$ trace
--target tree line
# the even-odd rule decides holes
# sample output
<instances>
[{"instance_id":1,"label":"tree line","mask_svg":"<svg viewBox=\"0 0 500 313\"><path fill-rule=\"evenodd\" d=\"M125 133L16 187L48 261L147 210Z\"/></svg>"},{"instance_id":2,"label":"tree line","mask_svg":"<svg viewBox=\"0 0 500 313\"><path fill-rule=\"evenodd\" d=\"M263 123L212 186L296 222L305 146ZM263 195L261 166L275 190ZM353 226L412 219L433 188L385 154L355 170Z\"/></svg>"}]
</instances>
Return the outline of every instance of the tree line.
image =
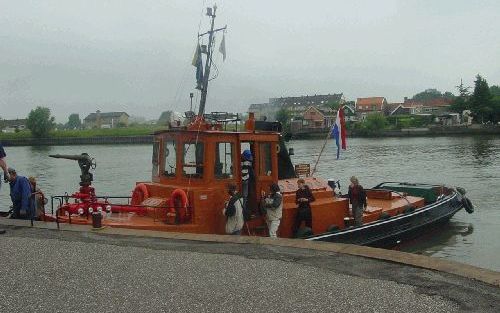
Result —
<instances>
[{"instance_id":1,"label":"tree line","mask_svg":"<svg viewBox=\"0 0 500 313\"><path fill-rule=\"evenodd\" d=\"M470 110L476 121L482 123L496 123L500 122L500 87L496 85L490 87L487 82L482 76L478 74L474 82L474 88L472 94L470 91L471 87L464 86L463 82L457 87L459 94L455 99L450 109L455 112L461 113L465 110Z\"/></svg>"},{"instance_id":2,"label":"tree line","mask_svg":"<svg viewBox=\"0 0 500 313\"><path fill-rule=\"evenodd\" d=\"M54 116L52 116L49 108L39 106L29 112L26 126L30 131L35 138L41 138L48 137L49 133L57 127L57 129L79 129L82 127L82 123L78 113L74 113L69 115L67 124L56 124Z\"/></svg>"}]
</instances>

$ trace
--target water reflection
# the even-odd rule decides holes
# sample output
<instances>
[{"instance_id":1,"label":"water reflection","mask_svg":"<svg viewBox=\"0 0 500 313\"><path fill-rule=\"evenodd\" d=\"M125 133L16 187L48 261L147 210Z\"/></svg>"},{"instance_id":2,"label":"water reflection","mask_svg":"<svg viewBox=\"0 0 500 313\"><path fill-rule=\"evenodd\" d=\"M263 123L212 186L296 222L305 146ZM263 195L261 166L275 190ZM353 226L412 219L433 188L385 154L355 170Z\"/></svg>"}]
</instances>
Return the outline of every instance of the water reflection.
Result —
<instances>
[{"instance_id":1,"label":"water reflection","mask_svg":"<svg viewBox=\"0 0 500 313\"><path fill-rule=\"evenodd\" d=\"M494 146L493 144L489 139L485 138L479 138L474 142L473 146L472 153L476 161L476 164L480 166L486 166L491 164L492 160L492 156L495 152Z\"/></svg>"},{"instance_id":2,"label":"water reflection","mask_svg":"<svg viewBox=\"0 0 500 313\"><path fill-rule=\"evenodd\" d=\"M471 235L474 231L474 227L473 224L468 224L466 229L462 232L460 234L464 237Z\"/></svg>"},{"instance_id":3,"label":"water reflection","mask_svg":"<svg viewBox=\"0 0 500 313\"><path fill-rule=\"evenodd\" d=\"M339 180L345 193L350 176L357 175L364 187L371 187L383 181L402 181L440 183L465 187L476 208L476 212L470 215L462 211L456 214L450 223L413 242L404 243L398 248L404 251L451 259L500 271L500 259L497 254L500 249L500 228L500 194L500 138L490 137L441 137L437 138L387 138L377 139L348 138L348 150L343 152L340 160L336 160L336 148L333 142L329 140L318 166L317 176ZM41 187L47 195L62 194L66 191L72 192L78 188L80 171L75 161L48 158L48 154L79 154L85 151L97 160L98 166L94 174L96 191L116 195L129 195L135 182L151 180L151 145L98 145L91 146L25 147L8 147L7 152L10 165L16 168L21 175L36 175ZM314 140L290 141L287 146L295 148L295 154L292 158L294 163L309 163L314 165L323 143L322 139ZM7 185L0 192L0 211L5 210L9 201Z\"/></svg>"}]
</instances>

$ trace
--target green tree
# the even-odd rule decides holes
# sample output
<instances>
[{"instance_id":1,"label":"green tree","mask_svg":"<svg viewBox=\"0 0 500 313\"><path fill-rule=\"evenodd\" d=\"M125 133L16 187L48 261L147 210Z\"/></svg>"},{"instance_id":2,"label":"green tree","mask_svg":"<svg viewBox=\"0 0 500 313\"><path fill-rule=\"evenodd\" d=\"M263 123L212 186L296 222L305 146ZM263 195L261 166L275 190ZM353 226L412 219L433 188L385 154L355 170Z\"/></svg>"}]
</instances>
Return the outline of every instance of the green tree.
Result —
<instances>
[{"instance_id":1,"label":"green tree","mask_svg":"<svg viewBox=\"0 0 500 313\"><path fill-rule=\"evenodd\" d=\"M470 97L470 91L468 91L472 88L469 86L465 86L463 83L462 78L461 81L460 85L456 86L456 87L459 92L459 97L467 98Z\"/></svg>"},{"instance_id":2,"label":"green tree","mask_svg":"<svg viewBox=\"0 0 500 313\"><path fill-rule=\"evenodd\" d=\"M496 96L498 97L494 97L492 101L493 111L493 121L496 123L500 122L500 96Z\"/></svg>"},{"instance_id":3,"label":"green tree","mask_svg":"<svg viewBox=\"0 0 500 313\"><path fill-rule=\"evenodd\" d=\"M70 114L68 118L68 121L65 126L68 129L77 129L81 128L82 123L81 122L81 118L80 120L79 114L75 113L71 114Z\"/></svg>"},{"instance_id":4,"label":"green tree","mask_svg":"<svg viewBox=\"0 0 500 313\"><path fill-rule=\"evenodd\" d=\"M459 96L455 98L452 104L451 105L450 110L454 112L461 113L465 110L470 110L470 100L469 102L470 96L469 87L464 86L462 79L460 85L456 86L457 89L459 93Z\"/></svg>"},{"instance_id":5,"label":"green tree","mask_svg":"<svg viewBox=\"0 0 500 313\"><path fill-rule=\"evenodd\" d=\"M30 111L27 121L27 127L31 132L34 137L40 138L47 137L50 131L54 128L55 124L55 118L50 115L50 109L45 107L38 106L36 109Z\"/></svg>"},{"instance_id":6,"label":"green tree","mask_svg":"<svg viewBox=\"0 0 500 313\"><path fill-rule=\"evenodd\" d=\"M276 120L282 124L283 128L283 133L286 137L290 134L291 128L291 124L292 114L287 109L283 108L280 108L276 114Z\"/></svg>"},{"instance_id":7,"label":"green tree","mask_svg":"<svg viewBox=\"0 0 500 313\"><path fill-rule=\"evenodd\" d=\"M276 120L280 122L283 126L290 124L291 116L290 112L284 108L282 108L276 112Z\"/></svg>"},{"instance_id":8,"label":"green tree","mask_svg":"<svg viewBox=\"0 0 500 313\"><path fill-rule=\"evenodd\" d=\"M424 101L433 99L437 98L441 98L444 96L443 95L439 90L432 88L430 88L416 94L412 97L413 100Z\"/></svg>"},{"instance_id":9,"label":"green tree","mask_svg":"<svg viewBox=\"0 0 500 313\"><path fill-rule=\"evenodd\" d=\"M496 97L500 97L500 86L495 85L491 85L493 86L490 86L490 92L492 96Z\"/></svg>"},{"instance_id":10,"label":"green tree","mask_svg":"<svg viewBox=\"0 0 500 313\"><path fill-rule=\"evenodd\" d=\"M494 112L493 107L492 97L487 81L483 77L478 74L475 81L474 91L471 97L470 102L471 111L481 122L488 121L492 120Z\"/></svg>"},{"instance_id":11,"label":"green tree","mask_svg":"<svg viewBox=\"0 0 500 313\"><path fill-rule=\"evenodd\" d=\"M412 97L413 100L422 101L426 101L435 99L439 98L450 99L454 99L455 95L451 92L447 91L443 93L442 94L439 90L432 88L430 88L416 94Z\"/></svg>"},{"instance_id":12,"label":"green tree","mask_svg":"<svg viewBox=\"0 0 500 313\"><path fill-rule=\"evenodd\" d=\"M376 132L384 130L387 124L387 120L383 114L375 113L377 114L369 114L366 118L366 119L363 123L363 127L367 130L371 132Z\"/></svg>"},{"instance_id":13,"label":"green tree","mask_svg":"<svg viewBox=\"0 0 500 313\"><path fill-rule=\"evenodd\" d=\"M447 91L443 93L442 97L446 99L454 99L457 97L451 92Z\"/></svg>"},{"instance_id":14,"label":"green tree","mask_svg":"<svg viewBox=\"0 0 500 313\"><path fill-rule=\"evenodd\" d=\"M326 103L326 107L330 108L334 110L338 110L341 105L340 102L341 101L333 100L334 99L330 100Z\"/></svg>"}]
</instances>

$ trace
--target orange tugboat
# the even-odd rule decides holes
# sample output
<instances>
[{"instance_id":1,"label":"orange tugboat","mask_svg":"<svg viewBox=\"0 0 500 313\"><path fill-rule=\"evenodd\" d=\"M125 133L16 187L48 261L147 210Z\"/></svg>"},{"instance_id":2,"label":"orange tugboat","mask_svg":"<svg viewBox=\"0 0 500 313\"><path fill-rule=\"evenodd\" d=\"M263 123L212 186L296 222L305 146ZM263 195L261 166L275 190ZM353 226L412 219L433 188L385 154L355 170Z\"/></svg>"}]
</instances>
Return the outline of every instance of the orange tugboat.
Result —
<instances>
[{"instance_id":1,"label":"orange tugboat","mask_svg":"<svg viewBox=\"0 0 500 313\"><path fill-rule=\"evenodd\" d=\"M244 150L250 150L253 157L253 169L255 178L251 182L248 204L250 219L246 221L242 234L253 236L267 236L265 217L258 211L262 192L268 193L271 183L278 183L283 197L283 215L278 233L278 237L292 237L292 229L297 211L295 200L298 176L304 177L316 200L311 204L312 216L312 229L302 228L300 235L310 240L320 240L381 246L390 245L403 238L420 233L425 227L437 225L447 221L463 207L472 212L472 206L462 190L439 185L399 183L383 183L372 189L367 190L368 206L363 216L363 225L354 227L348 199L334 194L335 182L311 176L308 165L293 165L281 134L281 125L277 122L256 121L251 113L242 130L238 115L223 113L204 113L214 44L214 34L227 28L214 29L216 7L208 9L207 15L211 18L211 30L198 36L208 36L208 45L198 48L197 75L201 97L198 114L189 111L189 123L185 126L177 126L154 134L152 161L152 178L150 182L138 182L130 197L99 196L91 185L93 178L91 171L96 165L88 154L68 156L56 154L52 157L77 160L82 172L79 191L71 195L52 196L52 214L47 214L44 219L62 223L67 223L173 232L224 234L225 216L221 213L228 198L226 187L231 183L242 186L241 155ZM201 66L201 53L206 55L204 75Z\"/></svg>"}]
</instances>

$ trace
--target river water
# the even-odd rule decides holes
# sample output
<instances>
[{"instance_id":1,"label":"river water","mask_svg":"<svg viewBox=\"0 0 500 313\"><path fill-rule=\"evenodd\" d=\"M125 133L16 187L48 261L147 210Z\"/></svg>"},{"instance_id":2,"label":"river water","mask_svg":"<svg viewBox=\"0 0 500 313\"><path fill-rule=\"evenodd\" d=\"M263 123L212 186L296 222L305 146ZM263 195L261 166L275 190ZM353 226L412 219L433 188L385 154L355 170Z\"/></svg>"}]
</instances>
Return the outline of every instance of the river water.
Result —
<instances>
[{"instance_id":1,"label":"river water","mask_svg":"<svg viewBox=\"0 0 500 313\"><path fill-rule=\"evenodd\" d=\"M372 187L383 181L398 181L440 183L465 187L477 211L470 215L463 210L457 213L442 230L430 233L416 240L404 243L396 248L405 251L454 260L482 267L500 271L500 176L500 137L439 137L437 138L387 138L383 139L353 138L348 139L348 150L342 153L340 161L335 159L336 149L332 141L329 141L318 165L318 177L340 179L344 193L349 177L356 174L364 187ZM85 151L97 159L98 165L94 175L95 185L100 194L121 195L129 195L136 181L149 180L151 171L151 155L152 149L150 145L89 145L85 146L18 147L6 147L8 163L22 175L36 176L43 191L48 195L73 192L77 185L79 172L76 162L49 158L48 154L79 154ZM295 148L295 154L292 158L295 163L315 163L324 140L301 140L289 142L287 146ZM0 210L6 210L8 202L8 186L3 186L0 192Z\"/></svg>"}]
</instances>

